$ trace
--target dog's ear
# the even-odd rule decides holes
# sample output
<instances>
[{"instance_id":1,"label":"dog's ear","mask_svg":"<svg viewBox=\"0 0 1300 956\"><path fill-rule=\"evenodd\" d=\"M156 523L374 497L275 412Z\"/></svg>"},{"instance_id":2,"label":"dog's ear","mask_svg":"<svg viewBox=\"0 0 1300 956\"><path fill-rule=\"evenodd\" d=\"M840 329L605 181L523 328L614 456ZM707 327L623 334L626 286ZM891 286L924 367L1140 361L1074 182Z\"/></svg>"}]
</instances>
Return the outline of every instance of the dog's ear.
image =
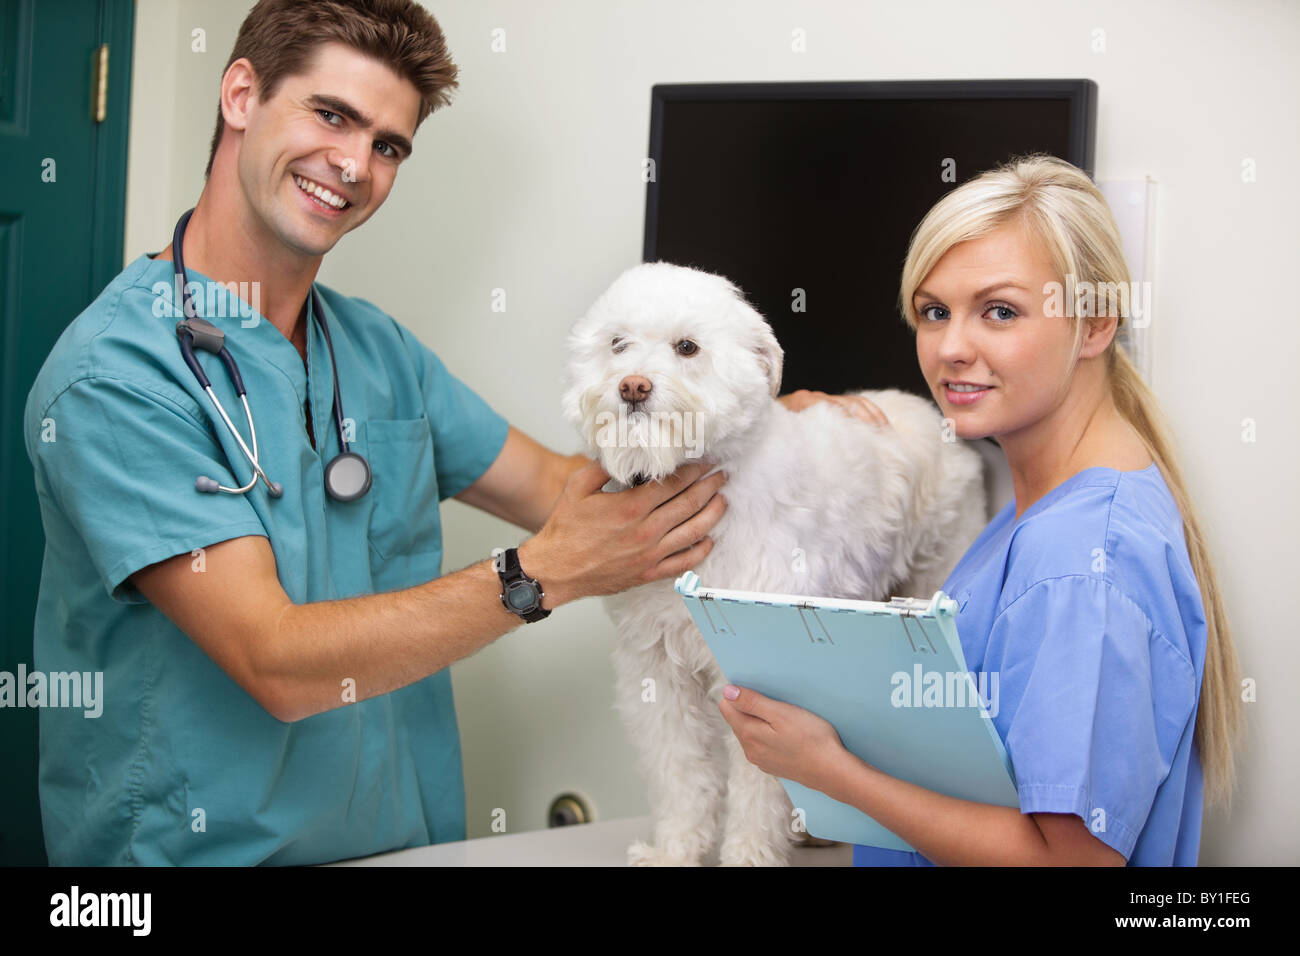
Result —
<instances>
[{"instance_id":1,"label":"dog's ear","mask_svg":"<svg viewBox=\"0 0 1300 956\"><path fill-rule=\"evenodd\" d=\"M761 325L758 341L754 346L754 350L765 373L769 383L771 397L776 398L779 393L782 378L784 353L775 336L765 321Z\"/></svg>"},{"instance_id":2,"label":"dog's ear","mask_svg":"<svg viewBox=\"0 0 1300 956\"><path fill-rule=\"evenodd\" d=\"M783 370L784 353L769 325L760 313L747 301L742 290L731 282L727 281L728 288L734 299L734 308L744 312L748 324L754 326L756 336L751 346L768 381L771 397L776 398L779 393Z\"/></svg>"}]
</instances>

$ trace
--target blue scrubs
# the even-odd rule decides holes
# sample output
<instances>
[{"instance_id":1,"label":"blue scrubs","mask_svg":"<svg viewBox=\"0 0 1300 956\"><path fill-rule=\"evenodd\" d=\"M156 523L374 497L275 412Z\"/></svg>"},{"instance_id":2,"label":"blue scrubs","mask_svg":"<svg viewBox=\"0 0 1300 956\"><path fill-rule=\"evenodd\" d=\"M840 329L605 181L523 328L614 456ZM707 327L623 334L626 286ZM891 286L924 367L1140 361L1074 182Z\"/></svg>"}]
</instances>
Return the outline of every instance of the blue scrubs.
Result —
<instances>
[{"instance_id":1,"label":"blue scrubs","mask_svg":"<svg viewBox=\"0 0 1300 956\"><path fill-rule=\"evenodd\" d=\"M198 303L198 313L223 329L247 387L264 469L285 491L273 501L261 482L246 495L202 494L194 488L200 474L232 487L245 484L252 470L180 355L171 305L172 263L142 255L127 267L61 335L28 396L24 432L47 538L33 642L36 670L103 672L103 715L88 719L80 709L41 710L39 786L47 851L51 864L310 864L465 838L464 784L450 673L446 669L406 687L292 723L275 719L125 580L133 572L174 555L193 553L196 574L211 557L195 550L248 534L268 537L282 587L296 604L412 587L441 575L440 501L466 489L496 460L509 425L397 322L370 303L317 285L332 335L345 411L355 425L353 447L371 463L374 484L364 498L341 504L326 496L322 469L340 450L332 415L333 375L324 338L312 312L308 315L308 371L295 347L264 316L240 317L237 297L222 290ZM217 355L195 351L222 404L248 441L244 410ZM309 442L303 404L308 403L317 447ZM208 278L190 268L191 282Z\"/></svg>"},{"instance_id":2,"label":"blue scrubs","mask_svg":"<svg viewBox=\"0 0 1300 956\"><path fill-rule=\"evenodd\" d=\"M1124 856L1130 865L1193 865L1197 864L1202 810L1202 774L1193 738L1206 648L1206 622L1200 592L1190 564L1179 513L1160 470L1154 465L1130 473L1097 466L1076 474L1029 507L1017 522L1013 501L984 530L950 575L943 590L959 602L958 631L969 670L998 675L998 713L992 720L1014 764L1021 812L1076 813L1095 836ZM854 865L934 865L920 854L855 846Z\"/></svg>"}]
</instances>

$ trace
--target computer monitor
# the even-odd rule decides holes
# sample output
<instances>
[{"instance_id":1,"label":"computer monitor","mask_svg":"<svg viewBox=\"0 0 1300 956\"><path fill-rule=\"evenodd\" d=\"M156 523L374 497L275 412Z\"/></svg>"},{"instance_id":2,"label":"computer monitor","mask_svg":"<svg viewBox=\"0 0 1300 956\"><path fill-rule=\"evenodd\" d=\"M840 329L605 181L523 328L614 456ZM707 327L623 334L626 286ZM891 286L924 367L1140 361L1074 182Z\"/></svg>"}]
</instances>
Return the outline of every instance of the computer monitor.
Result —
<instances>
[{"instance_id":1,"label":"computer monitor","mask_svg":"<svg viewBox=\"0 0 1300 956\"><path fill-rule=\"evenodd\" d=\"M914 336L900 316L897 303L901 271L911 233L932 205L954 186L1018 154L1045 152L1063 158L1093 175L1097 86L1090 80L963 80L959 81L820 82L657 85L653 87L644 252L645 261L663 260L722 274L737 284L772 326L786 353L782 392L808 388L834 393L857 389L898 387L929 396L916 362Z\"/></svg>"}]
</instances>

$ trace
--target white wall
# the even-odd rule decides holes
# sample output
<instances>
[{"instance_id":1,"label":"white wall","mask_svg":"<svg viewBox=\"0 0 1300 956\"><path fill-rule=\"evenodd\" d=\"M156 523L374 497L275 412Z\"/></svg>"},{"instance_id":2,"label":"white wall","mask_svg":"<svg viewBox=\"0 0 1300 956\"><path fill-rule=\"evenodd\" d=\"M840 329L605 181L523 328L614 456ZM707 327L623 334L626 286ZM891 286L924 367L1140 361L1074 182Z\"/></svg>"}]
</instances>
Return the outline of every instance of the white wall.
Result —
<instances>
[{"instance_id":1,"label":"white wall","mask_svg":"<svg viewBox=\"0 0 1300 956\"><path fill-rule=\"evenodd\" d=\"M564 332L616 273L639 258L644 200L639 164L647 149L649 88L655 82L863 79L1087 77L1100 85L1096 177L1158 181L1152 380L1177 437L1189 481L1216 554L1244 673L1259 682L1240 759L1240 794L1231 817L1206 814L1202 864L1295 864L1300 858L1295 690L1300 650L1289 625L1270 626L1293 590L1297 536L1295 372L1300 368L1300 330L1284 287L1300 256L1299 109L1300 8L1289 2L1114 2L815 2L660 0L449 0L431 3L462 72L454 106L429 117L387 206L325 259L321 281L380 304L415 332L513 424L559 451L577 449L558 413ZM510 830L537 828L551 797L573 787L589 795L602 819L645 813L644 789L612 707L611 630L597 602L585 600L512 634L452 668L465 752L470 836L486 835L493 808L505 808ZM248 2L138 0L126 260L167 245L175 218L200 192L220 75ZM453 501L444 508L447 571L522 540L522 532ZM206 29L207 53L191 53L191 30ZM507 313L490 311L491 290L507 290ZM807 53L791 52L793 29L806 30ZM491 53L491 30L505 30L506 53ZM1241 182L1245 158L1255 159L1258 182ZM1242 441L1244 419L1253 419L1258 439ZM1093 51L1100 28L1105 52Z\"/></svg>"}]
</instances>

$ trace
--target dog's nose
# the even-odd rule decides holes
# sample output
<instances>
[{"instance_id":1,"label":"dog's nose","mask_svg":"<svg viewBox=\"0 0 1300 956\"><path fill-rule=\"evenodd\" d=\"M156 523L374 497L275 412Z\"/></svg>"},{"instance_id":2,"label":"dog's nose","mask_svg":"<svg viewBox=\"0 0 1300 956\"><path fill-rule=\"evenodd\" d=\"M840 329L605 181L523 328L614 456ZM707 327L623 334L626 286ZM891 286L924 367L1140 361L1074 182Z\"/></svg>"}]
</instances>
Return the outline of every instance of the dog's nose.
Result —
<instances>
[{"instance_id":1,"label":"dog's nose","mask_svg":"<svg viewBox=\"0 0 1300 956\"><path fill-rule=\"evenodd\" d=\"M644 401L652 390L652 384L647 378L640 376L627 376L620 382L619 392L622 399L629 402L637 402Z\"/></svg>"}]
</instances>

